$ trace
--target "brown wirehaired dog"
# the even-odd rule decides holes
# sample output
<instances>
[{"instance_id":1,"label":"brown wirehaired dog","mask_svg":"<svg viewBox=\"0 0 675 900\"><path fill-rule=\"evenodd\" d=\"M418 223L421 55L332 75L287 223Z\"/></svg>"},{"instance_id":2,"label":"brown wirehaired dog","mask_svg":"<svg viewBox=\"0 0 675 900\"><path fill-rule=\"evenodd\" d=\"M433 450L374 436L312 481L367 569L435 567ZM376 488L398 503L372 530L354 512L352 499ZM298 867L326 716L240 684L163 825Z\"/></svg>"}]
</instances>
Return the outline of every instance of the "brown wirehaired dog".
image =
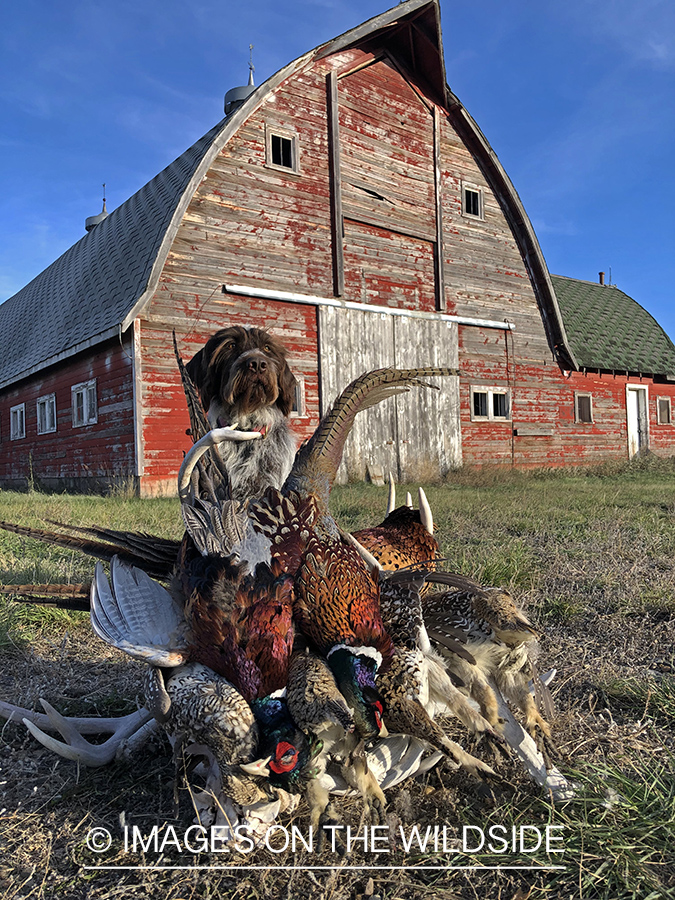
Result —
<instances>
[{"instance_id":1,"label":"brown wirehaired dog","mask_svg":"<svg viewBox=\"0 0 675 900\"><path fill-rule=\"evenodd\" d=\"M288 419L295 398L296 380L287 363L285 348L279 340L263 329L235 325L217 331L186 366L188 373L199 390L211 427L235 426L242 430L255 430L263 433L263 439L239 444L231 443L221 444L220 449L230 476L233 498L242 502L251 497L260 496L269 485L280 488L290 472L296 449L296 442L289 428Z\"/></svg>"}]
</instances>

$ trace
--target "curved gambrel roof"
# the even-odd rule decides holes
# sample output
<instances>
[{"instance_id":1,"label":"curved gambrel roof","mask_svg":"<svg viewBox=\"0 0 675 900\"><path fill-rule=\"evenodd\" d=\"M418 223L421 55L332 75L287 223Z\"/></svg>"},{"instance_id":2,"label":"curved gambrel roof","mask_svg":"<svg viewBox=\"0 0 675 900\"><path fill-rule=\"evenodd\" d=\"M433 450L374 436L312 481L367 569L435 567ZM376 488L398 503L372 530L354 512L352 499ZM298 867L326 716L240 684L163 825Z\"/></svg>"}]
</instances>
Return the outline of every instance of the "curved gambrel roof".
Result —
<instances>
[{"instance_id":1,"label":"curved gambrel roof","mask_svg":"<svg viewBox=\"0 0 675 900\"><path fill-rule=\"evenodd\" d=\"M137 299L146 289L171 217L198 165L222 126L218 125L82 238L24 288L0 306L0 332L7 340L0 361L0 387L17 380L118 332L129 310L130 302Z\"/></svg>"},{"instance_id":2,"label":"curved gambrel roof","mask_svg":"<svg viewBox=\"0 0 675 900\"><path fill-rule=\"evenodd\" d=\"M615 286L607 286L592 282L552 275L551 278L557 294L569 337L580 367L610 371L675 377L675 346L656 320L638 303Z\"/></svg>"},{"instance_id":3,"label":"curved gambrel roof","mask_svg":"<svg viewBox=\"0 0 675 900\"><path fill-rule=\"evenodd\" d=\"M6 344L0 357L0 388L6 386L125 331L154 294L161 272L185 211L197 188L219 152L252 111L311 54L307 54L284 67L254 91L239 109L218 124L67 251L18 293L0 305L0 334L4 335Z\"/></svg>"},{"instance_id":4,"label":"curved gambrel roof","mask_svg":"<svg viewBox=\"0 0 675 900\"><path fill-rule=\"evenodd\" d=\"M548 272L534 232L513 185L473 119L447 87L443 57L438 0L408 0L289 63L255 90L238 110L217 125L14 296L0 306L0 330L6 345L0 357L0 389L127 329L153 295L168 254L191 198L221 149L244 122L284 80L313 57L324 57L355 45L364 46L382 37L429 89L432 97L447 108L451 122L469 147L507 216L530 274L551 346L563 363L576 368Z\"/></svg>"}]
</instances>

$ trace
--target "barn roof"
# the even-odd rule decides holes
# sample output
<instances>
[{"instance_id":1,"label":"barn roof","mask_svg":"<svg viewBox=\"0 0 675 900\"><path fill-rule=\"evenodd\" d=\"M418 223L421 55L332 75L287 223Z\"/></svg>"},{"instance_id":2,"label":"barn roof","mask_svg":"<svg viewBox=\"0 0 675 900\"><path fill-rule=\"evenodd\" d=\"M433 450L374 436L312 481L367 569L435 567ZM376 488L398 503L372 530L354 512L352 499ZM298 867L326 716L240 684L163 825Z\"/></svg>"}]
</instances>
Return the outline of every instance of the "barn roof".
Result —
<instances>
[{"instance_id":1,"label":"barn roof","mask_svg":"<svg viewBox=\"0 0 675 900\"><path fill-rule=\"evenodd\" d=\"M616 287L559 276L551 276L569 339L580 367L587 368L675 377L675 346L655 319L631 297Z\"/></svg>"},{"instance_id":2,"label":"barn roof","mask_svg":"<svg viewBox=\"0 0 675 900\"><path fill-rule=\"evenodd\" d=\"M238 110L222 121L85 236L18 293L0 306L0 332L5 338L5 348L0 356L0 389L127 329L153 294L178 227L197 186L224 145L250 115L278 85L313 56L322 57L350 46L367 46L378 41L388 42L447 109L449 117L475 156L511 224L530 274L550 342L558 357L576 366L548 273L536 236L513 186L478 126L446 85L438 0L408 0L289 63L255 90Z\"/></svg>"},{"instance_id":3,"label":"barn roof","mask_svg":"<svg viewBox=\"0 0 675 900\"><path fill-rule=\"evenodd\" d=\"M19 292L0 306L0 333L7 338L0 361L0 387L118 332L130 308L146 289L155 260L173 213L199 163L221 128L221 123L215 127L75 244Z\"/></svg>"}]
</instances>

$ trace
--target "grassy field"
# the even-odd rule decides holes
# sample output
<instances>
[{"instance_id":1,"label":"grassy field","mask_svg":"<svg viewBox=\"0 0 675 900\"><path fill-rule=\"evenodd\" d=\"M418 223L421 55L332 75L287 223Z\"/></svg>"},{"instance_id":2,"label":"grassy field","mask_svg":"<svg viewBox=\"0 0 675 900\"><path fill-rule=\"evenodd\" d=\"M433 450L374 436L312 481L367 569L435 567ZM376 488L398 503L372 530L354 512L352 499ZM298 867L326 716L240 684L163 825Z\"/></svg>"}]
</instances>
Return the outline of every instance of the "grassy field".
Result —
<instances>
[{"instance_id":1,"label":"grassy field","mask_svg":"<svg viewBox=\"0 0 675 900\"><path fill-rule=\"evenodd\" d=\"M529 615L546 630L538 660L541 670L555 667L557 764L578 786L575 800L553 807L510 760L500 766L512 787L492 790L443 765L389 794L390 832L437 825L454 838L463 826L562 826L565 854L507 852L405 851L399 841L386 856L355 850L345 861L329 854L256 852L248 857L186 856L168 847L161 858L149 851L140 861L121 846L120 816L146 830L166 822L185 828L192 820L186 797L176 820L172 804L172 766L166 742L150 745L139 758L98 770L82 770L39 747L21 726L9 725L2 730L0 766L0 897L63 898L151 897L180 898L355 897L406 898L603 898L607 900L675 898L675 465L668 461L649 460L583 474L463 472L427 489L442 550L454 569L481 582L509 587L526 605ZM107 715L128 712L139 702L141 667L91 637L87 615L34 609L0 598L0 698L33 708L43 696L67 714ZM182 531L177 502L1 493L0 518L32 526L52 519L77 524L96 523L178 537ZM88 581L94 568L91 560L0 532L0 582ZM351 530L381 519L386 490L364 484L335 488L331 507L342 525ZM110 852L97 855L86 848L87 831L102 825L115 836ZM87 865L136 866L221 865L218 871L138 869L92 871ZM359 826L360 805L350 801L341 805L345 823ZM372 865L446 867L412 870L362 868ZM339 866L332 870L280 870L281 866ZM277 866L277 871L245 870L243 866ZM306 828L303 806L292 821Z\"/></svg>"}]
</instances>

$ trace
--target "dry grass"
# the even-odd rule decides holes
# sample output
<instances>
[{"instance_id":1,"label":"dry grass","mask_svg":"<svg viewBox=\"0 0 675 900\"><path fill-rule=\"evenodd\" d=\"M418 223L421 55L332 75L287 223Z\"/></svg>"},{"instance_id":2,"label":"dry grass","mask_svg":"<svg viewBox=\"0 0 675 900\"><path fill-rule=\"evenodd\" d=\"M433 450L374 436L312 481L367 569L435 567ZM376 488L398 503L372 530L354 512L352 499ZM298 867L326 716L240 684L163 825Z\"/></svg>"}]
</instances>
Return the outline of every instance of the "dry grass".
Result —
<instances>
[{"instance_id":1,"label":"dry grass","mask_svg":"<svg viewBox=\"0 0 675 900\"><path fill-rule=\"evenodd\" d=\"M494 792L443 766L389 794L390 829L445 825L451 838L465 825L562 825L564 841L563 871L495 871L484 867L561 864L559 857L518 853L404 852L400 841L381 856L355 849L349 857L259 850L249 856L179 853L168 845L162 855L124 853L120 818L148 834L154 825L184 830L192 821L189 797L183 792L178 818L173 816L171 756L163 739L149 746L140 757L99 770L82 770L40 748L21 726L8 725L3 731L0 776L0 898L98 898L129 897L196 898L377 897L398 900L469 898L607 898L675 898L675 645L673 573L675 562L675 483L673 465L652 462L585 473L460 473L428 490L442 548L456 569L481 581L506 585L526 601L531 615L546 628L539 665L559 669L554 687L559 764L579 786L576 800L553 808L510 761L501 766L513 789ZM91 637L86 616L30 611L0 600L0 696L31 707L41 695L69 714L119 714L132 710L139 700L140 667ZM176 536L181 530L176 502L2 494L3 518L35 524L48 518L138 528ZM92 562L4 534L0 538L0 576L4 581L83 580L92 572ZM386 489L352 485L334 490L333 509L343 525L353 529L381 518ZM114 841L109 851L97 855L86 849L86 832L97 826L109 828ZM345 823L359 826L360 804L352 800L339 805ZM446 870L364 870L372 866L445 866ZM158 870L157 865L225 866L221 870ZM91 871L91 865L138 866L139 862L155 868ZM337 865L338 870L282 870L280 866L314 866ZM306 835L307 824L303 806L293 820ZM448 865L482 868L450 872ZM269 870L247 870L246 865L269 866Z\"/></svg>"}]
</instances>

